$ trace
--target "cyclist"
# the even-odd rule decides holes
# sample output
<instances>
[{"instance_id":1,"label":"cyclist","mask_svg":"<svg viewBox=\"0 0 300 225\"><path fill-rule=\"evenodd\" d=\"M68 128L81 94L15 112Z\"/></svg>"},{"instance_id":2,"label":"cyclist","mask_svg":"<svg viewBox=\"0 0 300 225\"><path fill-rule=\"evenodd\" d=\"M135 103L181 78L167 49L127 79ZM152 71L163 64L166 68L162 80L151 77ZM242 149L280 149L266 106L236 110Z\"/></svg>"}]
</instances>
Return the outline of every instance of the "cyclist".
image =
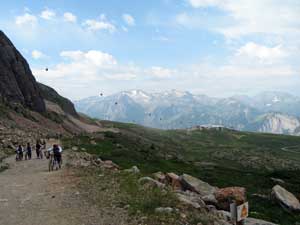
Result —
<instances>
[{"instance_id":1,"label":"cyclist","mask_svg":"<svg viewBox=\"0 0 300 225\"><path fill-rule=\"evenodd\" d=\"M47 158L50 158L49 166L49 170L53 169L54 164L58 163L57 164L60 169L61 168L62 160L62 151L63 151L61 147L59 145L55 144L54 143L53 147L48 149L47 152Z\"/></svg>"}]
</instances>

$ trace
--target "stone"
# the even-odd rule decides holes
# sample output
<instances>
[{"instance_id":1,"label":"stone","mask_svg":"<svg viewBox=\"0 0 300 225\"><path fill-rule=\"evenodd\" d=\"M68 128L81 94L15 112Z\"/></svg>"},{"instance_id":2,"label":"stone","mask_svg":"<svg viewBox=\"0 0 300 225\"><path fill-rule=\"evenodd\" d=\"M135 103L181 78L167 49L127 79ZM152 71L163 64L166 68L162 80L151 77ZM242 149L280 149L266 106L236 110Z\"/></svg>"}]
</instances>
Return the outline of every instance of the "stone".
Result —
<instances>
[{"instance_id":1,"label":"stone","mask_svg":"<svg viewBox=\"0 0 300 225\"><path fill-rule=\"evenodd\" d=\"M170 184L174 191L175 190L180 190L184 189L182 187L181 179L180 178L177 174L173 173L167 173L166 175L166 179L169 184Z\"/></svg>"},{"instance_id":2,"label":"stone","mask_svg":"<svg viewBox=\"0 0 300 225\"><path fill-rule=\"evenodd\" d=\"M140 169L136 166L133 166L132 168L124 170L126 172L137 174L140 173Z\"/></svg>"},{"instance_id":3,"label":"stone","mask_svg":"<svg viewBox=\"0 0 300 225\"><path fill-rule=\"evenodd\" d=\"M152 187L152 188L154 187L162 189L165 188L165 184L161 183L160 182L149 177L143 177L138 180L139 184L144 185L142 186Z\"/></svg>"},{"instance_id":4,"label":"stone","mask_svg":"<svg viewBox=\"0 0 300 225\"><path fill-rule=\"evenodd\" d=\"M79 148L77 146L73 146L71 149L74 151L78 151Z\"/></svg>"},{"instance_id":5,"label":"stone","mask_svg":"<svg viewBox=\"0 0 300 225\"><path fill-rule=\"evenodd\" d=\"M291 212L300 212L300 203L298 199L291 193L279 185L275 185L272 189L271 195L273 199L274 199L279 202L280 205L285 209Z\"/></svg>"},{"instance_id":6,"label":"stone","mask_svg":"<svg viewBox=\"0 0 300 225\"><path fill-rule=\"evenodd\" d=\"M171 213L175 210L174 209L170 207L159 207L155 209L155 212L158 213L170 214Z\"/></svg>"},{"instance_id":7,"label":"stone","mask_svg":"<svg viewBox=\"0 0 300 225\"><path fill-rule=\"evenodd\" d=\"M120 168L119 166L110 160L104 160L106 161L102 161L101 166L102 167L106 169L117 170L121 169Z\"/></svg>"},{"instance_id":8,"label":"stone","mask_svg":"<svg viewBox=\"0 0 300 225\"><path fill-rule=\"evenodd\" d=\"M256 219L248 217L248 219L247 217L244 221L244 225L278 225L267 221L266 221L258 219Z\"/></svg>"},{"instance_id":9,"label":"stone","mask_svg":"<svg viewBox=\"0 0 300 225\"><path fill-rule=\"evenodd\" d=\"M201 195L199 196L206 196L212 194L214 194L218 189L203 181L190 175L184 174L180 177L184 190L189 190L197 193Z\"/></svg>"},{"instance_id":10,"label":"stone","mask_svg":"<svg viewBox=\"0 0 300 225\"><path fill-rule=\"evenodd\" d=\"M232 220L231 219L231 213L227 211L221 210L216 210L216 214L217 214L225 220L228 221Z\"/></svg>"},{"instance_id":11,"label":"stone","mask_svg":"<svg viewBox=\"0 0 300 225\"><path fill-rule=\"evenodd\" d=\"M201 197L203 201L207 204L217 205L218 202L214 194L208 194L210 195L206 195Z\"/></svg>"},{"instance_id":12,"label":"stone","mask_svg":"<svg viewBox=\"0 0 300 225\"><path fill-rule=\"evenodd\" d=\"M206 207L205 203L203 201L200 196L196 193L190 191L182 192L184 191L180 191L176 193L176 196L179 201L184 204L189 205L197 209Z\"/></svg>"},{"instance_id":13,"label":"stone","mask_svg":"<svg viewBox=\"0 0 300 225\"><path fill-rule=\"evenodd\" d=\"M232 200L235 200L237 204L241 204L245 202L246 202L246 189L242 187L226 187L228 188L223 188L216 191L215 193L215 197L217 201L217 206L220 210L221 209L229 211L230 209L230 202L231 204Z\"/></svg>"},{"instance_id":14,"label":"stone","mask_svg":"<svg viewBox=\"0 0 300 225\"><path fill-rule=\"evenodd\" d=\"M157 172L153 174L154 179L162 183L166 184L167 183L166 176L164 173L160 172Z\"/></svg>"}]
</instances>

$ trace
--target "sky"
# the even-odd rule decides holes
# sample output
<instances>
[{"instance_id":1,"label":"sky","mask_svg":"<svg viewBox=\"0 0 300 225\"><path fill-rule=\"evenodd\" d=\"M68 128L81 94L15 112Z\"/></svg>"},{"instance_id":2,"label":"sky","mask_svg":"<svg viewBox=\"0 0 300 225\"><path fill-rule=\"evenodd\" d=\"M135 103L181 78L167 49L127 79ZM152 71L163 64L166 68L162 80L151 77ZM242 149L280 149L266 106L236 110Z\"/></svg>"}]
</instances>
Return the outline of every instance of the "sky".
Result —
<instances>
[{"instance_id":1,"label":"sky","mask_svg":"<svg viewBox=\"0 0 300 225\"><path fill-rule=\"evenodd\" d=\"M175 89L217 97L227 97L233 95L253 95L263 91L281 91L300 96L300 0L153 0L149 1L133 0L96 0L74 1L52 0L47 1L37 0L11 0L1 2L0 29L5 32L19 50L28 61L37 80L53 87L61 94L73 100L103 94L107 95L125 90L138 89L153 92Z\"/></svg>"}]
</instances>

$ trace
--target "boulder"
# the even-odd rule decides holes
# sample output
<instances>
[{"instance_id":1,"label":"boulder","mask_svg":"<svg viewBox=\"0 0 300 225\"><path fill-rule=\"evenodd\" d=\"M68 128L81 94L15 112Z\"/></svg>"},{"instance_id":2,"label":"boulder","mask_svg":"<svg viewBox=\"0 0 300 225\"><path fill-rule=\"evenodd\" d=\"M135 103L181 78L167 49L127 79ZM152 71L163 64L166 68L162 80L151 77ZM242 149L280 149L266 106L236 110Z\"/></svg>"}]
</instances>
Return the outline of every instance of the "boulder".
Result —
<instances>
[{"instance_id":1,"label":"boulder","mask_svg":"<svg viewBox=\"0 0 300 225\"><path fill-rule=\"evenodd\" d=\"M291 193L279 185L275 185L272 189L271 195L273 199L274 199L279 202L280 205L285 209L291 212L300 212L300 203L298 199Z\"/></svg>"},{"instance_id":2,"label":"boulder","mask_svg":"<svg viewBox=\"0 0 300 225\"><path fill-rule=\"evenodd\" d=\"M216 214L223 218L223 220L228 221L232 220L231 219L231 213L227 211L221 210L216 210Z\"/></svg>"},{"instance_id":3,"label":"boulder","mask_svg":"<svg viewBox=\"0 0 300 225\"><path fill-rule=\"evenodd\" d=\"M166 184L167 183L166 176L164 173L160 172L157 172L153 174L154 179L162 183Z\"/></svg>"},{"instance_id":4,"label":"boulder","mask_svg":"<svg viewBox=\"0 0 300 225\"><path fill-rule=\"evenodd\" d=\"M237 204L241 204L245 202L246 202L246 189L242 187L226 187L228 188L223 188L216 191L215 194L214 194L217 201L217 207L221 209L229 211L230 209L230 202L231 204L232 200L235 200Z\"/></svg>"},{"instance_id":5,"label":"boulder","mask_svg":"<svg viewBox=\"0 0 300 225\"><path fill-rule=\"evenodd\" d=\"M138 180L139 184L140 184L146 187L150 187L153 188L153 187L162 189L165 188L165 184L162 183L149 177L143 177Z\"/></svg>"},{"instance_id":6,"label":"boulder","mask_svg":"<svg viewBox=\"0 0 300 225\"><path fill-rule=\"evenodd\" d=\"M121 168L116 164L110 160L104 160L106 161L102 161L101 166L101 167L105 169L118 170Z\"/></svg>"},{"instance_id":7,"label":"boulder","mask_svg":"<svg viewBox=\"0 0 300 225\"><path fill-rule=\"evenodd\" d=\"M206 204L217 205L218 202L214 194L208 194L210 195L206 195L201 197L202 199Z\"/></svg>"},{"instance_id":8,"label":"boulder","mask_svg":"<svg viewBox=\"0 0 300 225\"><path fill-rule=\"evenodd\" d=\"M169 184L170 184L174 191L175 190L182 190L182 186L180 177L177 174L173 173L167 173L166 175L166 179Z\"/></svg>"},{"instance_id":9,"label":"boulder","mask_svg":"<svg viewBox=\"0 0 300 225\"><path fill-rule=\"evenodd\" d=\"M205 203L204 202L201 198L199 194L190 191L182 192L184 191L180 191L176 193L176 195L177 199L182 203L186 205L192 206L192 207L197 209L206 207Z\"/></svg>"},{"instance_id":10,"label":"boulder","mask_svg":"<svg viewBox=\"0 0 300 225\"><path fill-rule=\"evenodd\" d=\"M256 219L248 217L248 219L247 217L244 221L244 225L278 225L267 221L266 221L258 219Z\"/></svg>"},{"instance_id":11,"label":"boulder","mask_svg":"<svg viewBox=\"0 0 300 225\"><path fill-rule=\"evenodd\" d=\"M218 190L217 188L199 179L189 175L185 174L184 174L180 177L184 190L189 190L197 193L201 195L199 196L205 196L213 194Z\"/></svg>"},{"instance_id":12,"label":"boulder","mask_svg":"<svg viewBox=\"0 0 300 225\"><path fill-rule=\"evenodd\" d=\"M133 166L132 168L124 170L126 172L137 174L140 173L140 169L136 166Z\"/></svg>"}]
</instances>

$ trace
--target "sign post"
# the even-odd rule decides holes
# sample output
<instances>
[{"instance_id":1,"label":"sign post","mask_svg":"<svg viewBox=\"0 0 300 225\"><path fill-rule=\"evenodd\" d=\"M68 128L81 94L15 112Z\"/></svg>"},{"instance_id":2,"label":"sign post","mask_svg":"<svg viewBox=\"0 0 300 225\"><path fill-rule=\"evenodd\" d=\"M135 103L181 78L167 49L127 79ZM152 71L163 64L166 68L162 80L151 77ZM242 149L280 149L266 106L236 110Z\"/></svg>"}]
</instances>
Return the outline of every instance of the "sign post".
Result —
<instances>
[{"instance_id":1,"label":"sign post","mask_svg":"<svg viewBox=\"0 0 300 225\"><path fill-rule=\"evenodd\" d=\"M242 225L244 224L244 220L248 217L249 211L249 206L248 202L246 202L242 204L237 206L236 202L234 202L230 204L230 207L231 219L234 225Z\"/></svg>"}]
</instances>

